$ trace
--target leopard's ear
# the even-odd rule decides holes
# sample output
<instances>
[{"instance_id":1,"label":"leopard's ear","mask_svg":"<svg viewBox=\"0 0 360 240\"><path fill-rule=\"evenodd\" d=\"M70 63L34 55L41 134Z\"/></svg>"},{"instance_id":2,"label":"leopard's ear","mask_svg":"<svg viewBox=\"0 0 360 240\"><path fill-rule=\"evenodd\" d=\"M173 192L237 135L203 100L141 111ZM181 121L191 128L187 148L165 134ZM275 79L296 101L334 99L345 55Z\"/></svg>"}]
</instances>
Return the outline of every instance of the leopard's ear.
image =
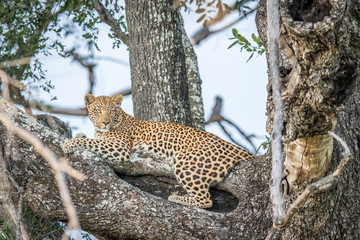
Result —
<instances>
[{"instance_id":1,"label":"leopard's ear","mask_svg":"<svg viewBox=\"0 0 360 240\"><path fill-rule=\"evenodd\" d=\"M124 98L123 95L119 94L116 95L112 97L112 102L113 102L117 105L121 105L122 102Z\"/></svg>"},{"instance_id":2,"label":"leopard's ear","mask_svg":"<svg viewBox=\"0 0 360 240\"><path fill-rule=\"evenodd\" d=\"M90 93L86 95L84 99L85 102L87 106L95 101L95 97L91 94Z\"/></svg>"}]
</instances>

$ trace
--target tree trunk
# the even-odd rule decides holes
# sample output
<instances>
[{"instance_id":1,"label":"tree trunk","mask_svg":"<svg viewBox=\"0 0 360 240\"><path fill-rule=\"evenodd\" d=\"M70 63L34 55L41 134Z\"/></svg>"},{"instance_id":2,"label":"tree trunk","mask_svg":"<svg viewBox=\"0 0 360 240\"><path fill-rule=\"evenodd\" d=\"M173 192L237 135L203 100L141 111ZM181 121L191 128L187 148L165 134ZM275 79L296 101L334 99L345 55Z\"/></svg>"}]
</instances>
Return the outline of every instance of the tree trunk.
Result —
<instances>
[{"instance_id":1,"label":"tree trunk","mask_svg":"<svg viewBox=\"0 0 360 240\"><path fill-rule=\"evenodd\" d=\"M130 41L128 45L130 53L130 59L132 86L132 92L134 107L134 116L139 119L161 121L176 122L200 129L204 129L204 119L203 106L201 94L201 83L198 72L196 58L189 40L183 28L183 23L179 12L171 0L150 1L140 0L135 1L130 0L126 2L126 15Z\"/></svg>"},{"instance_id":2,"label":"tree trunk","mask_svg":"<svg viewBox=\"0 0 360 240\"><path fill-rule=\"evenodd\" d=\"M280 235L282 239L359 239L359 220L360 210L358 202L359 190L359 151L358 147L359 131L359 94L360 38L359 29L360 9L358 1L305 1L283 0L280 7L281 19L280 50L280 67L283 83L282 96L285 107L283 142L285 150L285 175L290 192L283 193L287 204L291 203L307 184L312 182L334 170L339 161L339 149L337 143L333 153L333 141L326 131L332 131L336 128L336 132L347 141L355 157L339 181L337 186L329 192L319 194L310 199L306 205L295 218L291 225ZM259 32L267 48L266 30L266 0L259 2L258 10L256 19ZM267 126L268 133L272 131L273 106L272 101L271 78L268 87L269 92L267 110L269 116ZM355 94L348 99L355 90Z\"/></svg>"}]
</instances>

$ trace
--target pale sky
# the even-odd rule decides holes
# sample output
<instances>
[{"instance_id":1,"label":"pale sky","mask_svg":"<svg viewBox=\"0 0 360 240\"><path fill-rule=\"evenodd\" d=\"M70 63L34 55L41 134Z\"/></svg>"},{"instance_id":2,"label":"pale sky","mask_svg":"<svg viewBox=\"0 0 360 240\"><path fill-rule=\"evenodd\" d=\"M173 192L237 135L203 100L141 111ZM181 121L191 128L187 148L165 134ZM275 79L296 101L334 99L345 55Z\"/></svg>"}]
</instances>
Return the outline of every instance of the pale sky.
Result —
<instances>
[{"instance_id":1,"label":"pale sky","mask_svg":"<svg viewBox=\"0 0 360 240\"><path fill-rule=\"evenodd\" d=\"M250 54L240 51L238 46L227 49L232 42L228 39L232 37L231 28L216 34L201 42L201 46L195 46L201 77L203 82L202 87L205 115L205 120L210 116L217 94L223 98L223 116L234 122L244 131L249 134L255 134L262 138L254 142L258 145L264 142L266 133L265 128L266 118L265 114L266 108L266 96L267 72L265 55L257 57L256 53L250 61L246 63ZM84 107L83 99L88 90L87 70L77 63L54 54L50 57L42 56L38 59L44 63L44 69L47 69L47 78L51 80L56 88L50 93L58 99L52 103L60 106L75 107ZM98 62L95 71L97 82L94 91L94 95L110 95L120 90L130 88L130 67L103 60ZM101 51L94 54L98 56L113 57L128 63L128 51L124 45L119 49L112 49L112 40L107 37L109 29L108 25L103 25L100 32L98 41ZM57 115L73 128L73 136L78 132L83 132L89 137L93 137L93 127L87 117L71 117L63 115ZM257 34L255 23L255 13L233 27L250 40L251 33ZM195 22L199 15L183 13L187 34L191 36L201 26ZM215 134L229 141L217 124L213 123L206 126L206 130ZM127 113L132 114L132 104L131 96L126 96L122 106ZM234 138L246 145L244 141L235 131L231 131ZM49 102L50 96L42 92L42 100ZM88 54L84 50L81 54ZM237 17L237 12L232 18Z\"/></svg>"}]
</instances>

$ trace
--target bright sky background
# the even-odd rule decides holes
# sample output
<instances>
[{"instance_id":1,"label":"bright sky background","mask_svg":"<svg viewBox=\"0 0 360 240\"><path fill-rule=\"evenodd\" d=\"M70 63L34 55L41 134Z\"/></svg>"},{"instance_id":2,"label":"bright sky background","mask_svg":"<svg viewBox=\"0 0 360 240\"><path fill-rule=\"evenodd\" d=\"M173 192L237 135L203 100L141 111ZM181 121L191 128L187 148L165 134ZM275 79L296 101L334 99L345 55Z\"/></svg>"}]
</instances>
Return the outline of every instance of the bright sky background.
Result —
<instances>
[{"instance_id":1,"label":"bright sky background","mask_svg":"<svg viewBox=\"0 0 360 240\"><path fill-rule=\"evenodd\" d=\"M194 46L197 54L200 73L203 82L202 87L205 115L205 120L210 116L217 94L223 98L223 116L234 122L244 131L249 134L255 134L260 137L255 142L257 146L264 142L266 133L265 128L266 118L265 114L266 108L266 96L267 72L265 55L257 57L256 53L250 61L246 63L250 54L240 51L239 45L227 50L232 41L228 39L232 37L231 27L202 41L200 46ZM50 104L67 107L84 107L83 99L89 88L87 70L69 58L65 59L54 53L52 56L42 56L38 59L44 63L44 67L47 71L47 77L55 85L55 89L51 91L51 95L58 98ZM130 67L109 61L99 60L95 69L97 83L94 89L94 95L110 95L120 90L131 88ZM113 40L107 37L109 27L104 24L100 31L98 44L102 52L96 52L95 56L113 57L128 63L128 51L124 45L119 49L112 49ZM78 132L83 132L89 137L93 137L93 126L87 117L74 117L62 115L57 116L68 123L73 129L73 136ZM252 33L257 34L255 23L255 13L234 26L243 35L249 39ZM189 37L202 26L195 21L200 16L193 12L184 14L185 26ZM215 134L229 141L216 122L206 126L206 130ZM133 114L131 96L126 96L122 106L128 114ZM234 130L229 128L233 137L246 145L243 139ZM41 98L48 103L51 98L49 94L42 93ZM236 12L229 19L238 17ZM67 40L69 48L73 45ZM79 53L86 55L86 50Z\"/></svg>"}]
</instances>

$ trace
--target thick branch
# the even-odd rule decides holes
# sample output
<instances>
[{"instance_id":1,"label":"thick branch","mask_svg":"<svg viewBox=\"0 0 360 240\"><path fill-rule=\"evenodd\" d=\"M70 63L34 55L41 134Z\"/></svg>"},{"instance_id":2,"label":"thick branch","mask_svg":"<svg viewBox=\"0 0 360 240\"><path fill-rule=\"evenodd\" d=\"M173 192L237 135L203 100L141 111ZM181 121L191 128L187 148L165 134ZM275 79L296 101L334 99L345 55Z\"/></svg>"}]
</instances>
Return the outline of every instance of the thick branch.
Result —
<instances>
[{"instance_id":1,"label":"thick branch","mask_svg":"<svg viewBox=\"0 0 360 240\"><path fill-rule=\"evenodd\" d=\"M62 160L58 161L55 153L51 151L48 147L44 146L42 142L36 137L24 129L12 123L10 119L3 113L0 113L0 120L11 132L16 134L20 136L33 146L35 150L43 156L47 161L50 165L54 173L58 188L67 214L69 218L68 228L73 229L80 229L79 219L78 219L75 208L72 202L69 191L66 185L64 172L77 179L82 181L86 178L82 173L74 169L69 166L66 160ZM22 192L24 191L20 191L20 198L19 202L20 208L19 213L20 215L22 204L22 198L23 200ZM20 229L20 224L18 225L19 229ZM21 235L19 234L17 237Z\"/></svg>"},{"instance_id":2,"label":"thick branch","mask_svg":"<svg viewBox=\"0 0 360 240\"><path fill-rule=\"evenodd\" d=\"M87 175L88 179L83 182L75 181L70 178L66 179L83 228L105 238L140 238L153 239L157 238L196 239L210 239L249 238L255 234L264 237L261 233L271 226L270 217L266 212L267 198L268 169L267 162L262 159L251 162L242 162L232 171L231 176L225 179L219 187L227 189L239 199L239 203L235 210L226 214L222 214L200 209L186 207L167 201L167 196L161 198L142 191L119 178L104 160L89 152L77 152L71 156L70 164ZM11 162L11 173L19 184L23 185L25 190L24 197L25 204L38 214L45 217L64 222L66 216L56 189L51 185L53 177L48 167L28 145L20 140L17 150L5 139L1 138L1 145L6 145L5 159ZM4 100L0 97L0 112L7 112L13 121L29 130L44 141L58 154L63 154L60 148L65 139L46 128ZM138 157L134 156L128 165L114 166L119 172L137 174L172 176L172 169L159 159L150 160L150 156L139 153ZM0 126L0 133L4 134L4 128ZM17 161L11 161L16 156ZM255 226L251 228L245 226Z\"/></svg>"}]
</instances>

